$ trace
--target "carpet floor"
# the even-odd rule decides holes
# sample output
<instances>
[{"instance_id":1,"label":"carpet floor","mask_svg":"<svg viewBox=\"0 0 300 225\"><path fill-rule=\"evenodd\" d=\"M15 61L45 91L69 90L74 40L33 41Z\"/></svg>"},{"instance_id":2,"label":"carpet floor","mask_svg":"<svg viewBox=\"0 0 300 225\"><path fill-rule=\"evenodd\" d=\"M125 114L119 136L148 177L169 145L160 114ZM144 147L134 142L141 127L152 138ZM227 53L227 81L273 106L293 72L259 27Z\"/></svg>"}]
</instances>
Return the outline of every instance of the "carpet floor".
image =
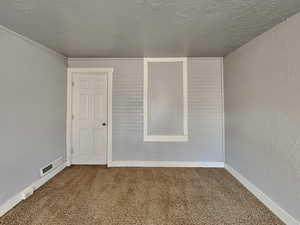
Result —
<instances>
[{"instance_id":1,"label":"carpet floor","mask_svg":"<svg viewBox=\"0 0 300 225\"><path fill-rule=\"evenodd\" d=\"M98 166L73 166L66 169L39 189L30 197L18 205L0 219L0 225L242 225L282 225L284 224L224 169L198 168L109 168Z\"/></svg>"}]
</instances>

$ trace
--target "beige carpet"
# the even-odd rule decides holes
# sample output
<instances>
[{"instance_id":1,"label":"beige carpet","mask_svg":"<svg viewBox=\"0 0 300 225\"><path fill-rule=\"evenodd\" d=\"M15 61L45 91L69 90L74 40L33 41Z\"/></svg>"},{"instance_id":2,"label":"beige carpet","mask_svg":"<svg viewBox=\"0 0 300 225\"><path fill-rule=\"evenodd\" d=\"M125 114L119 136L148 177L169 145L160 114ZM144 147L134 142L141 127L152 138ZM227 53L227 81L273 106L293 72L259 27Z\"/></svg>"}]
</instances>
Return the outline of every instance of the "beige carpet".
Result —
<instances>
[{"instance_id":1,"label":"beige carpet","mask_svg":"<svg viewBox=\"0 0 300 225\"><path fill-rule=\"evenodd\" d=\"M66 169L37 191L29 198L20 204L0 219L0 225L107 225L232 225L282 225L283 223L275 216L227 172L223 169L189 168L109 168L94 166L73 166Z\"/></svg>"}]
</instances>

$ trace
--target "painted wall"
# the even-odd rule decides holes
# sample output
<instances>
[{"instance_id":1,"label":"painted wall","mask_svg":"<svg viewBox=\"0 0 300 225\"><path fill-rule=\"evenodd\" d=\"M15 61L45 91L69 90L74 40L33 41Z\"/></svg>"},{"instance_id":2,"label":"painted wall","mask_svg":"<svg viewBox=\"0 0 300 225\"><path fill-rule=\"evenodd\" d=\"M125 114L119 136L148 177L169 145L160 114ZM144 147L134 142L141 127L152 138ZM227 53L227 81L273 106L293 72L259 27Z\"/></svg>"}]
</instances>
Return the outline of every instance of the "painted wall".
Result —
<instances>
[{"instance_id":1,"label":"painted wall","mask_svg":"<svg viewBox=\"0 0 300 225\"><path fill-rule=\"evenodd\" d=\"M226 163L239 172L293 216L300 221L300 93L300 13L252 41L225 57L225 73L224 77L225 89Z\"/></svg>"},{"instance_id":2,"label":"painted wall","mask_svg":"<svg viewBox=\"0 0 300 225\"><path fill-rule=\"evenodd\" d=\"M143 141L143 59L69 59L69 67L114 67L113 89L113 161L175 161L198 162L224 162L224 155L222 149L222 128L223 108L222 104L223 100L222 95L222 60L214 58L210 59L190 58L188 61L188 78L189 122L189 142L183 143L152 143Z\"/></svg>"},{"instance_id":3,"label":"painted wall","mask_svg":"<svg viewBox=\"0 0 300 225\"><path fill-rule=\"evenodd\" d=\"M65 155L65 125L66 103L66 63L64 58L44 48L23 39L19 36L0 27L0 119L0 205L25 188L40 178L39 169L43 166L57 158Z\"/></svg>"}]
</instances>

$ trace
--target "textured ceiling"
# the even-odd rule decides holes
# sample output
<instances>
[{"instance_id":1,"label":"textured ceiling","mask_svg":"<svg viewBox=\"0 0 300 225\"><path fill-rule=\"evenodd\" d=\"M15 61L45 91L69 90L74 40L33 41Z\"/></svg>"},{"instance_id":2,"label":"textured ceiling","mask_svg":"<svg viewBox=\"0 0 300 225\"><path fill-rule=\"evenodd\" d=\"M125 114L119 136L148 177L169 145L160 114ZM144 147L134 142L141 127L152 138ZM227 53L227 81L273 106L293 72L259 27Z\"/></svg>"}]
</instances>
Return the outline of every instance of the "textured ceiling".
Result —
<instances>
[{"instance_id":1,"label":"textured ceiling","mask_svg":"<svg viewBox=\"0 0 300 225\"><path fill-rule=\"evenodd\" d=\"M0 0L0 24L5 26L69 57L113 57L172 56L223 56L300 10L300 0Z\"/></svg>"}]
</instances>

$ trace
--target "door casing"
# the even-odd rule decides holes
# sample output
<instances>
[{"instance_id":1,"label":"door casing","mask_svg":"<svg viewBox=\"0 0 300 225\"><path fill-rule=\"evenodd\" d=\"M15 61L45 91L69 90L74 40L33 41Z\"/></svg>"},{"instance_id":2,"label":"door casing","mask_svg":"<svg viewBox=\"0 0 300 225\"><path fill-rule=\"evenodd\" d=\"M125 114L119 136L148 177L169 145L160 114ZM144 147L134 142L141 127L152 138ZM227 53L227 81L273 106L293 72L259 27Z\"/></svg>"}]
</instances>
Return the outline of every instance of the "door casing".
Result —
<instances>
[{"instance_id":1,"label":"door casing","mask_svg":"<svg viewBox=\"0 0 300 225\"><path fill-rule=\"evenodd\" d=\"M107 166L110 167L112 163L112 96L113 68L68 68L67 81L67 113L66 118L67 116L66 133L66 159L68 167L72 164L71 158L72 150L72 99L73 77L73 73L86 72L84 73L92 72L107 73L107 78L108 84L107 89L108 93L107 94L107 124L108 128L107 143Z\"/></svg>"}]
</instances>

